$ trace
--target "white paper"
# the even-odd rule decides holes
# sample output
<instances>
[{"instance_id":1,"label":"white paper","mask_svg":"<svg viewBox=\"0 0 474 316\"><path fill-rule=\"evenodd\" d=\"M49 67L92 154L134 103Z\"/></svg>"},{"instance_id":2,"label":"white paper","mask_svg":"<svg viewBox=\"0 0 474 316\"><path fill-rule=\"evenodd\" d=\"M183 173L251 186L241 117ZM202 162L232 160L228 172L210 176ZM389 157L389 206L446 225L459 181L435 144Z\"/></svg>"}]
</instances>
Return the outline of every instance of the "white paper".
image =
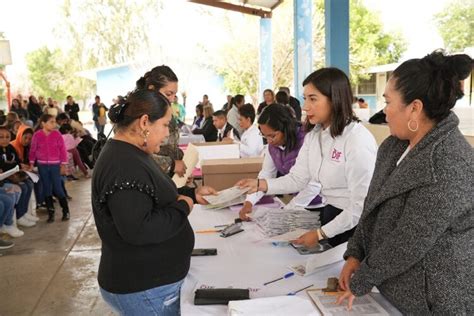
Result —
<instances>
[{"instance_id":1,"label":"white paper","mask_svg":"<svg viewBox=\"0 0 474 316\"><path fill-rule=\"evenodd\" d=\"M228 305L228 315L236 316L239 315L270 315L274 316L301 315L318 315L318 314L310 302L298 296L279 296L277 297L273 297L236 301L230 301Z\"/></svg>"},{"instance_id":2,"label":"white paper","mask_svg":"<svg viewBox=\"0 0 474 316\"><path fill-rule=\"evenodd\" d=\"M189 144L184 153L183 160L186 166L186 170L185 175L181 177L175 173L172 179L178 188L180 188L186 185L188 179L191 175L198 162L199 158L199 154L195 146L191 144Z\"/></svg>"},{"instance_id":3,"label":"white paper","mask_svg":"<svg viewBox=\"0 0 474 316\"><path fill-rule=\"evenodd\" d=\"M346 308L346 304L336 305L335 302L338 296L332 295L328 295L321 291L309 290L307 293L313 302L322 314L323 315L333 316L346 315L351 315L360 316L364 315L379 316L389 316L388 312L369 295L358 297L353 301L352 310L348 311Z\"/></svg>"},{"instance_id":4,"label":"white paper","mask_svg":"<svg viewBox=\"0 0 474 316\"><path fill-rule=\"evenodd\" d=\"M241 204L245 199L245 195L249 188L245 188L241 189L238 187L232 187L218 192L218 195L211 195L203 196L204 199L209 202L209 205L203 206L207 209L220 209L228 207L232 205Z\"/></svg>"},{"instance_id":5,"label":"white paper","mask_svg":"<svg viewBox=\"0 0 474 316\"><path fill-rule=\"evenodd\" d=\"M5 179L16 173L20 170L18 165L14 167L14 168L0 174L0 181Z\"/></svg>"},{"instance_id":6,"label":"white paper","mask_svg":"<svg viewBox=\"0 0 474 316\"><path fill-rule=\"evenodd\" d=\"M302 276L307 276L317 272L317 268L332 264L343 260L343 255L347 248L347 242L344 243L320 253L312 255L303 263L293 265L289 267L292 271Z\"/></svg>"},{"instance_id":7,"label":"white paper","mask_svg":"<svg viewBox=\"0 0 474 316\"><path fill-rule=\"evenodd\" d=\"M320 226L319 212L313 212L303 209L296 209L290 210L284 209L263 207L257 206L255 211L250 216L251 219L256 222L257 226L267 238L283 234L299 228L301 229L312 230L319 228Z\"/></svg>"},{"instance_id":8,"label":"white paper","mask_svg":"<svg viewBox=\"0 0 474 316\"><path fill-rule=\"evenodd\" d=\"M29 171L25 171L33 182L36 183L39 181L39 176L35 173Z\"/></svg>"}]
</instances>

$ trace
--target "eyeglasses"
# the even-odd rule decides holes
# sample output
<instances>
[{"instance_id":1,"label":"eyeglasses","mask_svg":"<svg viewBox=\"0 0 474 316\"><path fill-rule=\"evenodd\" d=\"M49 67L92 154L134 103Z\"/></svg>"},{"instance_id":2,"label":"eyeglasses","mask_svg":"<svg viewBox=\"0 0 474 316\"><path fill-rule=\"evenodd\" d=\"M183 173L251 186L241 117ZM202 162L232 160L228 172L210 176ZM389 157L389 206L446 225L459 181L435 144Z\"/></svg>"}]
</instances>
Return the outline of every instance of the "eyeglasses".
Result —
<instances>
[{"instance_id":1,"label":"eyeglasses","mask_svg":"<svg viewBox=\"0 0 474 316\"><path fill-rule=\"evenodd\" d=\"M259 135L268 140L272 140L272 141L277 137L277 133L279 132L272 133L274 134L266 135L265 135L260 132Z\"/></svg>"}]
</instances>

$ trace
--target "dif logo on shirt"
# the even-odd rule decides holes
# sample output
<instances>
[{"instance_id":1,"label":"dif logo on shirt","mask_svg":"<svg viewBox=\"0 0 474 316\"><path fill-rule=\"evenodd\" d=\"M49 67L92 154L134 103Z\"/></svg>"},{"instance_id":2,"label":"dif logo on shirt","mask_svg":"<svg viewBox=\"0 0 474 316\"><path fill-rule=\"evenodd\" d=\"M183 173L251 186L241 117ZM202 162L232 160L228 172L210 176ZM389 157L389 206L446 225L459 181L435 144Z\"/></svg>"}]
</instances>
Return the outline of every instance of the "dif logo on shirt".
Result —
<instances>
[{"instance_id":1,"label":"dif logo on shirt","mask_svg":"<svg viewBox=\"0 0 474 316\"><path fill-rule=\"evenodd\" d=\"M337 150L338 149L334 148L331 155L331 160L337 162L341 162L342 154L342 152Z\"/></svg>"}]
</instances>

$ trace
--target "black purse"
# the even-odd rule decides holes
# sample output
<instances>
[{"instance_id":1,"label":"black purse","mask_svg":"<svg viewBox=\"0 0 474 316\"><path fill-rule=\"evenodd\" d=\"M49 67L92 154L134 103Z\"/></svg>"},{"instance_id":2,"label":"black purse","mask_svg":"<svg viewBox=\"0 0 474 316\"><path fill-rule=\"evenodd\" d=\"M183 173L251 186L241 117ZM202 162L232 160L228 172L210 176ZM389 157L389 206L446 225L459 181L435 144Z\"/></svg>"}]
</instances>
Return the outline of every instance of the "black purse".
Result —
<instances>
[{"instance_id":1,"label":"black purse","mask_svg":"<svg viewBox=\"0 0 474 316\"><path fill-rule=\"evenodd\" d=\"M222 288L220 289L199 289L195 291L195 295L194 302L195 305L227 305L229 301L241 300L245 300L250 298L248 289L236 289Z\"/></svg>"},{"instance_id":2,"label":"black purse","mask_svg":"<svg viewBox=\"0 0 474 316\"><path fill-rule=\"evenodd\" d=\"M104 134L100 134L99 133L97 142L93 145L91 155L92 153L92 162L95 164L98 158L103 147L104 147L108 140L111 134L114 129L112 128L106 137Z\"/></svg>"}]
</instances>

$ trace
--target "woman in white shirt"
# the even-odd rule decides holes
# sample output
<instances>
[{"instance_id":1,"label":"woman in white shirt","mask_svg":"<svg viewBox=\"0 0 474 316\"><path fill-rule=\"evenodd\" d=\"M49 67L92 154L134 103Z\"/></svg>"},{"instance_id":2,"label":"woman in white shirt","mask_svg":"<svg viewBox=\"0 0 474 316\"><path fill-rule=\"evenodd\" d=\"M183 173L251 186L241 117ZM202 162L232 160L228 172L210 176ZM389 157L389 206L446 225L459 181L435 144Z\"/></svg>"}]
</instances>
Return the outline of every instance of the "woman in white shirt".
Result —
<instances>
[{"instance_id":1,"label":"woman in white shirt","mask_svg":"<svg viewBox=\"0 0 474 316\"><path fill-rule=\"evenodd\" d=\"M304 109L307 114L306 122L308 131L294 166L286 176L273 179L248 179L240 181L238 185L242 187L249 187L251 192L261 191L267 194L281 194L297 192L304 189L309 185L313 186L318 185L325 206L319 208L322 228L307 233L301 236L294 242L309 247L316 245L322 239L327 239L330 245L335 246L348 240L353 233L361 215L364 201L374 169L377 149L375 140L371 133L362 125L354 114L351 106L353 98L350 83L345 73L336 68L322 68L309 75L303 82L304 90Z\"/></svg>"},{"instance_id":2,"label":"woman in white shirt","mask_svg":"<svg viewBox=\"0 0 474 316\"><path fill-rule=\"evenodd\" d=\"M242 130L244 131L241 137L240 148L240 155L242 158L249 157L256 157L261 156L264 148L263 140L256 125L253 124L256 116L255 110L252 104L245 104L240 107L238 111L239 115L239 124Z\"/></svg>"}]
</instances>

